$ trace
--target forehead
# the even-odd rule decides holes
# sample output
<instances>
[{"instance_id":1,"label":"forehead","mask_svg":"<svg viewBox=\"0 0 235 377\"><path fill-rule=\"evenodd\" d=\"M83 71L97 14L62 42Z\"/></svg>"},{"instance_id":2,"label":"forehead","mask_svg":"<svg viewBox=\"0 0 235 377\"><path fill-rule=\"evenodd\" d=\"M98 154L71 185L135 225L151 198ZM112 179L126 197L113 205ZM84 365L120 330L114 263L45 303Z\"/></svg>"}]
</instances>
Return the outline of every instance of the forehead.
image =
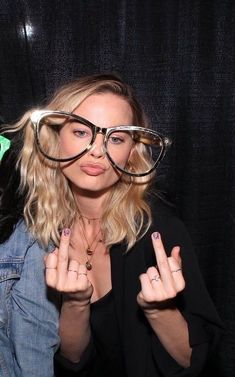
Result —
<instances>
[{"instance_id":1,"label":"forehead","mask_svg":"<svg viewBox=\"0 0 235 377\"><path fill-rule=\"evenodd\" d=\"M91 122L99 126L104 127L109 127L117 125L128 125L132 124L133 116L132 108L126 100L120 96L116 95L112 93L101 93L97 94L93 94L86 98L76 109L74 113L83 117L87 119Z\"/></svg>"}]
</instances>

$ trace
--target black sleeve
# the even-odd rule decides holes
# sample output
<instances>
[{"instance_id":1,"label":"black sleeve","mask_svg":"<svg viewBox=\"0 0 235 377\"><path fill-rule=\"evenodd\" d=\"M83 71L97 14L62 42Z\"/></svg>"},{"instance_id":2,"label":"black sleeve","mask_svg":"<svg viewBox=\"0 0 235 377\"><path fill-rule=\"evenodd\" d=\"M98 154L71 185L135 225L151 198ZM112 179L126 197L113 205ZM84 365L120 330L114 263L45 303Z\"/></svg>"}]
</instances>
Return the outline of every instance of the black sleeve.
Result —
<instances>
[{"instance_id":1,"label":"black sleeve","mask_svg":"<svg viewBox=\"0 0 235 377\"><path fill-rule=\"evenodd\" d=\"M94 344L92 339L91 339L79 362L77 363L72 362L62 355L58 349L58 351L55 355L54 361L55 371L55 377L74 377L72 376L81 377L85 377L87 374L87 369L92 362L95 358L96 356L96 352Z\"/></svg>"},{"instance_id":2,"label":"black sleeve","mask_svg":"<svg viewBox=\"0 0 235 377\"><path fill-rule=\"evenodd\" d=\"M168 255L174 246L180 246L181 250L182 266L182 271L186 284L185 288L177 297L176 302L177 306L187 321L189 330L189 338L190 344L193 350L192 354L190 367L185 369L178 365L161 345L156 336L153 336L152 345L153 354L159 367L162 371L164 376L198 376L202 369L207 359L214 350L221 336L223 326L212 301L209 295L202 277L196 256L193 249L190 237L183 223L176 217L167 213L166 214L160 210L159 216L155 222L152 229L160 232ZM153 261L155 256L152 255Z\"/></svg>"}]
</instances>

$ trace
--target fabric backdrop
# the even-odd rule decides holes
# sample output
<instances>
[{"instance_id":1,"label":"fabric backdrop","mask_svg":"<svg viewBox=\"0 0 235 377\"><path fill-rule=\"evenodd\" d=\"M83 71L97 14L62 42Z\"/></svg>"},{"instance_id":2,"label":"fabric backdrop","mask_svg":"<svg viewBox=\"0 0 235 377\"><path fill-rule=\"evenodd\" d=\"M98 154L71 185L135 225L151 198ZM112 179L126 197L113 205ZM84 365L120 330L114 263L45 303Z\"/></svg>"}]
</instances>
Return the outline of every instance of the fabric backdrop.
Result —
<instances>
[{"instance_id":1,"label":"fabric backdrop","mask_svg":"<svg viewBox=\"0 0 235 377\"><path fill-rule=\"evenodd\" d=\"M51 0L0 0L0 116L7 122L14 122L28 107L41 105L58 86L73 78L85 74L116 71L135 88L155 128L173 139L172 148L159 168L157 186L167 191L191 234L199 261L208 289L224 323L225 329L223 337L216 354L209 363L202 376L207 377L210 371L214 377L233 377L235 373L235 254L234 246L235 224L234 206L235 178L235 35L235 2L230 0Z\"/></svg>"}]
</instances>

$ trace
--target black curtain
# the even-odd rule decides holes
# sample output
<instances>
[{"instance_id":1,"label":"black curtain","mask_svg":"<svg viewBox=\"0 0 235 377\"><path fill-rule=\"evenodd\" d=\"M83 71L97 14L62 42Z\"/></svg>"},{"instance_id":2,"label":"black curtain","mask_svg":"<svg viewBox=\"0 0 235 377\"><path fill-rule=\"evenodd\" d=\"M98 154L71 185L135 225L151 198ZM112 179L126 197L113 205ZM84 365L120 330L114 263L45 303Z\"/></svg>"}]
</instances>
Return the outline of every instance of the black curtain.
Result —
<instances>
[{"instance_id":1,"label":"black curtain","mask_svg":"<svg viewBox=\"0 0 235 377\"><path fill-rule=\"evenodd\" d=\"M16 121L28 107L42 105L58 86L73 78L85 74L116 71L135 88L155 128L173 139L173 144L158 173L158 185L168 192L191 234L206 284L225 326L224 334L216 354L210 361L201 376L206 377L211 373L215 377L232 377L235 373L235 226L234 201L235 185L235 164L234 160L235 140L235 2L230 0L51 0L0 0L0 115L6 123Z\"/></svg>"}]
</instances>

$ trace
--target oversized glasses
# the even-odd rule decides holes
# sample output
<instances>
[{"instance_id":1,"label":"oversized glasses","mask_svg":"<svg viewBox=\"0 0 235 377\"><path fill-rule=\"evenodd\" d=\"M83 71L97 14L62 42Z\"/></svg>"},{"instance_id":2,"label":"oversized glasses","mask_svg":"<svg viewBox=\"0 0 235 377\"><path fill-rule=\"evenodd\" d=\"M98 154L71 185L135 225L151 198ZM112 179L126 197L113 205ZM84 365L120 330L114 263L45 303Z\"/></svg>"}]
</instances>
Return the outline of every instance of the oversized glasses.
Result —
<instances>
[{"instance_id":1,"label":"oversized glasses","mask_svg":"<svg viewBox=\"0 0 235 377\"><path fill-rule=\"evenodd\" d=\"M36 110L31 115L31 120L34 126L35 137L38 148L44 157L50 160L60 162L67 162L78 159L93 148L96 148L96 138L98 134L103 135L103 152L107 157L113 167L126 174L139 177L149 174L153 171L164 156L168 147L171 143L170 139L162 136L155 131L147 128L132 125L128 126L120 126L104 128L96 126L87 120L77 115L71 113L60 111L44 111ZM124 165L120 160L127 161Z\"/></svg>"}]
</instances>

